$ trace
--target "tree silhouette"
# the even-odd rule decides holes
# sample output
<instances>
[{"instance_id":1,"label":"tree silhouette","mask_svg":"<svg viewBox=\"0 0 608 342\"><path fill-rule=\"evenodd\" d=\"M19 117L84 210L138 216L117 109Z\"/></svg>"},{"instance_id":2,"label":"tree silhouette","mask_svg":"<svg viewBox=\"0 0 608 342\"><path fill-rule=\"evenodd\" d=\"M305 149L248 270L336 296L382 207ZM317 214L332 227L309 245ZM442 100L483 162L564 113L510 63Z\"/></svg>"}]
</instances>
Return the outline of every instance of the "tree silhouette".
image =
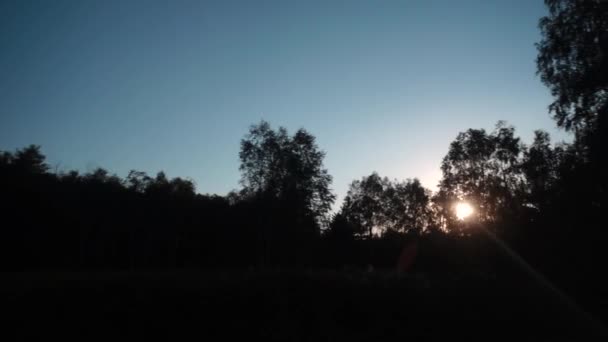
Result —
<instances>
[{"instance_id":1,"label":"tree silhouette","mask_svg":"<svg viewBox=\"0 0 608 342\"><path fill-rule=\"evenodd\" d=\"M49 166L45 162L45 157L40 151L40 146L36 145L31 145L27 147L20 150L17 150L13 157L8 157L14 168L18 172L25 174L44 174L49 170Z\"/></svg>"},{"instance_id":2,"label":"tree silhouette","mask_svg":"<svg viewBox=\"0 0 608 342\"><path fill-rule=\"evenodd\" d=\"M248 134L241 142L241 150L239 155L241 160L240 168L242 175L243 193L250 196L267 196L285 201L293 202L300 215L310 216L319 222L325 219L335 198L330 189L332 178L323 166L324 152L319 149L313 136L303 129L298 130L293 136L289 136L287 130L282 127L275 132L267 122L263 121L251 127Z\"/></svg>"},{"instance_id":3,"label":"tree silhouette","mask_svg":"<svg viewBox=\"0 0 608 342\"><path fill-rule=\"evenodd\" d=\"M135 170L131 170L128 175L126 179L126 184L129 189L135 192L140 193L144 193L149 186L152 181L152 178L148 176L145 172Z\"/></svg>"},{"instance_id":4,"label":"tree silhouette","mask_svg":"<svg viewBox=\"0 0 608 342\"><path fill-rule=\"evenodd\" d=\"M456 140L451 143L448 153L443 159L441 167L443 175L435 201L449 225L454 226L455 216L453 205L460 200L464 200L472 204L475 208L475 218L481 223L490 223L516 215L520 207L521 203L518 198L523 192L523 179L521 173L521 162L523 147L518 138L514 136L514 128L500 121L493 132L489 134L483 129L470 129L465 132L458 134Z\"/></svg>"},{"instance_id":5,"label":"tree silhouette","mask_svg":"<svg viewBox=\"0 0 608 342\"><path fill-rule=\"evenodd\" d=\"M390 181L387 177L382 178L375 172L370 175L354 181L350 185L348 192L341 209L339 218L344 220L354 227L354 231L360 235L366 234L368 239L376 235L380 235L389 231L401 233L419 233L435 224L430 201L431 192L422 186L418 179L402 181Z\"/></svg>"},{"instance_id":6,"label":"tree silhouette","mask_svg":"<svg viewBox=\"0 0 608 342\"><path fill-rule=\"evenodd\" d=\"M551 142L549 134L543 131L537 130L532 144L525 150L522 165L522 170L525 176L528 200L528 204L535 208L539 212L543 212L546 207L550 204L559 174L558 175L561 152L561 147L552 148Z\"/></svg>"},{"instance_id":7,"label":"tree silhouette","mask_svg":"<svg viewBox=\"0 0 608 342\"><path fill-rule=\"evenodd\" d=\"M408 180L401 182L396 181L390 183L385 195L387 202L384 208L387 228L391 230L402 233L414 233L419 234L423 231L435 226L434 218L430 202L431 194L430 190L424 188L418 179Z\"/></svg>"},{"instance_id":8,"label":"tree silhouette","mask_svg":"<svg viewBox=\"0 0 608 342\"><path fill-rule=\"evenodd\" d=\"M549 109L553 114L558 126L574 134L574 143L554 151L559 161L557 169L558 174L554 191L550 198L553 208L541 214L545 222L552 225L553 243L560 252L556 257L561 263L569 265L579 275L559 276L563 282L582 293L589 292L574 281L575 277L583 277L605 283L597 277L594 270L605 266L606 254L605 247L608 242L608 234L605 228L605 206L607 201L608 185L606 174L608 162L608 99L606 95L608 91L608 1L583 1L545 0L550 13L539 21L542 37L538 45L537 72L554 97Z\"/></svg>"},{"instance_id":9,"label":"tree silhouette","mask_svg":"<svg viewBox=\"0 0 608 342\"><path fill-rule=\"evenodd\" d=\"M605 152L608 147L608 66L608 1L585 1L545 0L550 14L541 19L539 24L543 38L538 44L537 71L545 85L549 88L554 98L549 108L557 122L558 126L575 133L575 141L576 153L580 155L583 161L577 172L586 179L592 179L595 183L590 197L592 202L606 202L606 194L608 190L608 183L605 178L608 156Z\"/></svg>"},{"instance_id":10,"label":"tree silhouette","mask_svg":"<svg viewBox=\"0 0 608 342\"><path fill-rule=\"evenodd\" d=\"M297 263L308 263L313 257L313 243L320 237L321 227L329 222L328 214L335 197L330 188L332 178L322 164L325 154L318 147L313 136L302 128L291 136L283 126L274 131L267 122L262 121L258 124L251 126L248 133L241 142L240 158L241 182L243 186L239 199L249 204L255 213L249 217L249 225L258 228L255 239L262 252L264 264L292 262Z\"/></svg>"},{"instance_id":11,"label":"tree silhouette","mask_svg":"<svg viewBox=\"0 0 608 342\"><path fill-rule=\"evenodd\" d=\"M381 233L385 228L385 211L382 209L385 204L385 191L388 187L390 182L387 178L382 178L375 172L370 175L365 177L360 180L356 180L351 183L343 204L341 211L348 221L355 226L357 234L366 234L368 239L371 239L375 233Z\"/></svg>"},{"instance_id":12,"label":"tree silhouette","mask_svg":"<svg viewBox=\"0 0 608 342\"><path fill-rule=\"evenodd\" d=\"M543 39L538 44L537 68L542 80L549 88L555 99L550 107L559 126L577 132L596 129L600 122L605 120L608 99L605 95L608 85L608 3L601 1L544 0L549 10L549 15L541 19L539 25Z\"/></svg>"}]
</instances>

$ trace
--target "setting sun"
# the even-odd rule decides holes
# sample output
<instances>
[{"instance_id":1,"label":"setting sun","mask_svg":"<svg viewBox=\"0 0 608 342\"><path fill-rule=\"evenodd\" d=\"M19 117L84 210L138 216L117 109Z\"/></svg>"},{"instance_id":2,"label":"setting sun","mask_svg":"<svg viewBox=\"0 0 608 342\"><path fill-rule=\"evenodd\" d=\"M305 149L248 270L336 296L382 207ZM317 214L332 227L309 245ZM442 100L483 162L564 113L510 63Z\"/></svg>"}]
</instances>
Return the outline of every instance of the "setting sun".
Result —
<instances>
[{"instance_id":1,"label":"setting sun","mask_svg":"<svg viewBox=\"0 0 608 342\"><path fill-rule=\"evenodd\" d=\"M473 209L471 205L465 202L460 202L455 205L456 215L459 220L463 220L469 216L473 213Z\"/></svg>"}]
</instances>

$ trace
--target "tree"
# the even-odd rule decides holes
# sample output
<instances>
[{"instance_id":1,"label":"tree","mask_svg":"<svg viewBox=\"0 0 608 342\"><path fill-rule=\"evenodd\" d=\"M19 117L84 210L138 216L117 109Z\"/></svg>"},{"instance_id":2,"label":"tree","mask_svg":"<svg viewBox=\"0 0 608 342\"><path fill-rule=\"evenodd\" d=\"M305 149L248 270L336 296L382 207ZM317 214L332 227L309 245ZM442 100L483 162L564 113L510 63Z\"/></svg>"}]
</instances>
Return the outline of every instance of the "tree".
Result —
<instances>
[{"instance_id":1,"label":"tree","mask_svg":"<svg viewBox=\"0 0 608 342\"><path fill-rule=\"evenodd\" d=\"M382 178L375 172L370 175L365 177L360 180L356 180L351 183L343 204L341 211L349 222L351 222L356 228L357 233L361 235L365 234L371 239L375 233L378 234L386 229L385 211L383 209L385 202L385 191L388 187L390 182L386 177Z\"/></svg>"},{"instance_id":2,"label":"tree","mask_svg":"<svg viewBox=\"0 0 608 342\"><path fill-rule=\"evenodd\" d=\"M36 145L31 145L27 147L16 151L11 161L13 166L17 171L26 174L43 174L48 171L49 167L45 162L46 157L40 152L40 146Z\"/></svg>"},{"instance_id":3,"label":"tree","mask_svg":"<svg viewBox=\"0 0 608 342\"><path fill-rule=\"evenodd\" d=\"M350 185L349 189L340 213L349 223L357 227L356 232L361 235L366 234L368 238L385 233L389 231L401 233L415 232L419 233L434 224L430 204L430 191L424 188L417 179L402 181L390 181L387 177L382 178L375 172L370 175L354 181Z\"/></svg>"},{"instance_id":4,"label":"tree","mask_svg":"<svg viewBox=\"0 0 608 342\"><path fill-rule=\"evenodd\" d=\"M577 249L575 254L581 259L580 265L592 265L583 256L594 255L593 260L605 260L605 255L603 251L608 240L608 234L605 229L605 208L608 192L608 184L606 176L608 161L608 70L608 2L601 0L544 0L550 13L539 21L542 38L538 44L537 71L545 85L549 88L554 99L549 108L560 127L574 133L574 143L558 152L560 160L558 168L559 177L555 195L552 199L556 204L556 209L551 216L564 236L562 240L564 246L572 245L575 238L584 248ZM586 233L573 235L583 227Z\"/></svg>"},{"instance_id":5,"label":"tree","mask_svg":"<svg viewBox=\"0 0 608 342\"><path fill-rule=\"evenodd\" d=\"M325 236L331 240L342 241L350 241L354 239L355 233L355 228L351 222L350 223L345 214L341 212L332 216L332 219L330 223L329 228L325 233Z\"/></svg>"},{"instance_id":6,"label":"tree","mask_svg":"<svg viewBox=\"0 0 608 342\"><path fill-rule=\"evenodd\" d=\"M594 130L600 121L605 121L608 98L606 94L608 90L608 2L597 0L580 1L566 0L544 0L549 10L549 15L542 18L539 23L542 39L538 44L537 71L543 81L549 88L555 99L550 106L558 125L568 130L580 131L590 129Z\"/></svg>"},{"instance_id":7,"label":"tree","mask_svg":"<svg viewBox=\"0 0 608 342\"><path fill-rule=\"evenodd\" d=\"M524 153L524 157L522 165L522 170L526 179L526 186L528 194L528 204L532 205L536 210L541 211L548 203L551 199L554 188L558 179L559 153L560 149L553 149L548 132L537 130L532 144Z\"/></svg>"},{"instance_id":8,"label":"tree","mask_svg":"<svg viewBox=\"0 0 608 342\"><path fill-rule=\"evenodd\" d=\"M12 153L11 153L7 151L0 151L0 167L8 167L12 162L13 157Z\"/></svg>"},{"instance_id":9,"label":"tree","mask_svg":"<svg viewBox=\"0 0 608 342\"><path fill-rule=\"evenodd\" d=\"M150 184L153 180L143 171L131 170L128 175L126 179L126 185L129 189L138 193L144 193L146 189Z\"/></svg>"},{"instance_id":10,"label":"tree","mask_svg":"<svg viewBox=\"0 0 608 342\"><path fill-rule=\"evenodd\" d=\"M503 122L499 122L493 132L489 134L483 129L470 129L463 133L459 133L455 141L451 143L448 153L443 159L441 167L443 175L435 202L441 209L442 214L447 220L449 224L455 222L455 217L452 206L459 200L464 200L471 203L476 209L476 219L480 222L495 222L502 218L513 217L519 208L520 203L517 199L523 191L523 181L521 173L521 158L523 147L519 139L514 136L514 128L507 125Z\"/></svg>"},{"instance_id":11,"label":"tree","mask_svg":"<svg viewBox=\"0 0 608 342\"><path fill-rule=\"evenodd\" d=\"M128 175L124 183L127 188L132 191L154 197L166 197L170 196L179 197L194 197L196 188L194 182L188 179L184 179L179 177L171 179L167 178L166 174L162 171L157 173L156 177L153 178L149 176L144 172L133 170L131 170Z\"/></svg>"},{"instance_id":12,"label":"tree","mask_svg":"<svg viewBox=\"0 0 608 342\"><path fill-rule=\"evenodd\" d=\"M330 188L332 178L323 166L324 152L319 149L314 137L304 129L300 129L291 137L285 128L281 127L275 132L266 121L262 121L258 124L251 126L249 132L241 142L240 160L241 182L243 186L243 193L247 196L254 196L277 199L286 202L293 203L292 209L297 211L299 217L308 216L319 222L323 221L330 209L335 197Z\"/></svg>"},{"instance_id":13,"label":"tree","mask_svg":"<svg viewBox=\"0 0 608 342\"><path fill-rule=\"evenodd\" d=\"M171 191L171 195L182 198L193 198L196 194L195 192L196 188L195 184L192 180L179 177L171 179L170 183Z\"/></svg>"},{"instance_id":14,"label":"tree","mask_svg":"<svg viewBox=\"0 0 608 342\"><path fill-rule=\"evenodd\" d=\"M386 194L387 202L384 208L387 228L402 233L414 232L419 233L426 230L434 224L430 203L431 192L423 187L418 179L408 180L401 182L392 182L386 190Z\"/></svg>"},{"instance_id":15,"label":"tree","mask_svg":"<svg viewBox=\"0 0 608 342\"><path fill-rule=\"evenodd\" d=\"M557 122L558 126L575 133L574 147L569 151L578 155L575 159L579 160L575 172L580 183L578 187L586 187L590 189L584 199L588 202L588 207L594 207L597 215L601 215L601 204L606 202L608 191L608 183L605 176L608 163L608 154L604 151L608 150L608 2L600 0L577 1L573 0L544 0L550 13L539 21L542 38L538 44L537 71L543 82L550 90L554 98L549 108Z\"/></svg>"}]
</instances>

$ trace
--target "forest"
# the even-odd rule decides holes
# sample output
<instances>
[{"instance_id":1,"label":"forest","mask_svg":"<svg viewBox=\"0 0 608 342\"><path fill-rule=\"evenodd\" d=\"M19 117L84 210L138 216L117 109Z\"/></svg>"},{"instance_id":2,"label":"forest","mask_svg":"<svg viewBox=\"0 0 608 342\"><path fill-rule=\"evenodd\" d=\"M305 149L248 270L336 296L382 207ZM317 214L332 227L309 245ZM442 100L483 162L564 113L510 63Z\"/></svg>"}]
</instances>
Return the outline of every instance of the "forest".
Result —
<instances>
[{"instance_id":1,"label":"forest","mask_svg":"<svg viewBox=\"0 0 608 342\"><path fill-rule=\"evenodd\" d=\"M54 171L46 161L43 146L33 145L0 153L0 201L2 209L2 227L0 268L4 271L123 271L194 270L248 272L322 270L328 272L380 273L419 277L457 279L462 276L498 279L507 287L523 274L554 285L593 314L606 318L608 284L603 273L608 259L608 232L605 224L608 96L608 8L606 2L546 0L549 15L540 20L542 39L538 44L537 73L552 94L553 102L547 105L558 127L571 134L571 142L553 142L547 131L535 130L533 141L523 142L508 121L499 121L493 130L472 128L457 134L441 163L442 176L436 192L426 189L418 179L392 180L375 172L352 181L340 207L334 207L336 196L332 191L332 177L324 165L325 152L316 142L314 133L302 128L293 133L264 121L253 123L240 141L240 188L225 195L208 195L189 178L171 178L160 170L155 176L134 169L124 179L101 167L90 172ZM465 203L470 211L462 216L456 208Z\"/></svg>"}]
</instances>

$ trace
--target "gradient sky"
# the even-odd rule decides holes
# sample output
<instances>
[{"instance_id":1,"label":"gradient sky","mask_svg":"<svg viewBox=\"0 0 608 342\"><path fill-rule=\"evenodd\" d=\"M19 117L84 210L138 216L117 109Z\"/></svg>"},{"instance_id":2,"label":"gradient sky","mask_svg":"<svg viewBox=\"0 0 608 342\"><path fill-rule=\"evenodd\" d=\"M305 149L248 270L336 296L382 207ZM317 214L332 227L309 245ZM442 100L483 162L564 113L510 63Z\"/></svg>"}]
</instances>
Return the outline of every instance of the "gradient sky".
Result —
<instances>
[{"instance_id":1,"label":"gradient sky","mask_svg":"<svg viewBox=\"0 0 608 342\"><path fill-rule=\"evenodd\" d=\"M390 178L419 178L424 185L434 190L440 177L439 164L458 132L470 128L492 129L498 119L508 120L526 142L539 127L562 139L546 109L552 98L535 74L535 44L540 38L536 22L546 13L542 0L498 1L420 1L216 1L21 1L0 2L0 150L10 150L34 143L41 145L51 165L60 170L77 169L88 172L99 165L124 177L130 169L193 178L199 192L224 194L238 187L238 144L250 125L263 119L294 131L302 126L311 132L327 155L325 164L334 178L333 187L341 199L350 181L375 171Z\"/></svg>"}]
</instances>

